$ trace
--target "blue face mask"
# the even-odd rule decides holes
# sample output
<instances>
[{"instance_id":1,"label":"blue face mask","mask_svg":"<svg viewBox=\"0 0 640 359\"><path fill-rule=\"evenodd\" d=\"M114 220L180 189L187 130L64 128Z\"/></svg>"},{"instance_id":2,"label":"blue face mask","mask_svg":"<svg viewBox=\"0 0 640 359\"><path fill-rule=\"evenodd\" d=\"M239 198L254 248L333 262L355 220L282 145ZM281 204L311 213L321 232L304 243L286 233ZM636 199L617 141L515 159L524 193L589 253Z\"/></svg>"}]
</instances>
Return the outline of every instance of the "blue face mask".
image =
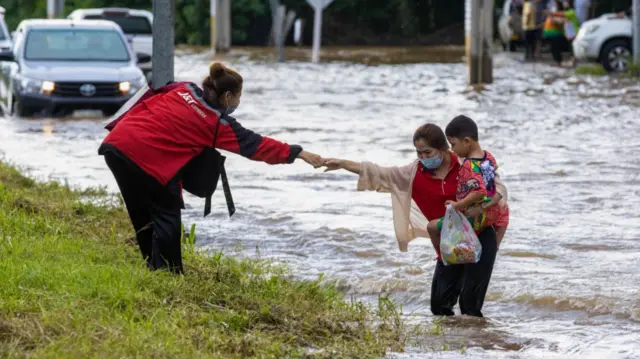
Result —
<instances>
[{"instance_id":1,"label":"blue face mask","mask_svg":"<svg viewBox=\"0 0 640 359\"><path fill-rule=\"evenodd\" d=\"M233 106L235 107L230 107L226 108L225 114L226 113L228 115L234 112L238 107L239 106Z\"/></svg>"},{"instance_id":2,"label":"blue face mask","mask_svg":"<svg viewBox=\"0 0 640 359\"><path fill-rule=\"evenodd\" d=\"M429 169L436 169L440 167L442 163L442 160L439 155L430 158L426 158L420 159L420 161L424 167L424 168Z\"/></svg>"}]
</instances>

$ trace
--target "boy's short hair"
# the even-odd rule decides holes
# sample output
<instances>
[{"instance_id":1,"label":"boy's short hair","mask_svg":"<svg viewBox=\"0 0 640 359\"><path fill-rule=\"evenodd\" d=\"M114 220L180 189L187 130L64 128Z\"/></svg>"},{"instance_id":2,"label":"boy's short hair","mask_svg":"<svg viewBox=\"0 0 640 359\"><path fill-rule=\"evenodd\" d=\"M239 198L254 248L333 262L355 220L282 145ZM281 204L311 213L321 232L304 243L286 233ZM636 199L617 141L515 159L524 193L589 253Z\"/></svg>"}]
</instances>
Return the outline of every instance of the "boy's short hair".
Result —
<instances>
[{"instance_id":1,"label":"boy's short hair","mask_svg":"<svg viewBox=\"0 0 640 359\"><path fill-rule=\"evenodd\" d=\"M476 123L472 119L468 117L463 115L459 115L454 118L447 126L445 130L446 136L461 139L468 137L475 141L479 141L478 133L478 129Z\"/></svg>"}]
</instances>

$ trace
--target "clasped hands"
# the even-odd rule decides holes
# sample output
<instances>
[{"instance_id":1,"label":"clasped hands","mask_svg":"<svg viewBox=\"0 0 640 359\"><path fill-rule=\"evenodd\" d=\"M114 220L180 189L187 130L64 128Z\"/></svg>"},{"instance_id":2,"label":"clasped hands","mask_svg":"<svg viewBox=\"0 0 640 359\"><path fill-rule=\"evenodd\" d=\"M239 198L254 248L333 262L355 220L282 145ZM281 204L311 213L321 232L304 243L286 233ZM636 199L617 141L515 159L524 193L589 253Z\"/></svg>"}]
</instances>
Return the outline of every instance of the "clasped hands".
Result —
<instances>
[{"instance_id":1,"label":"clasped hands","mask_svg":"<svg viewBox=\"0 0 640 359\"><path fill-rule=\"evenodd\" d=\"M340 168L340 160L336 159L326 159L317 154L305 151L301 151L298 157L315 168L326 166L325 172L338 169Z\"/></svg>"}]
</instances>

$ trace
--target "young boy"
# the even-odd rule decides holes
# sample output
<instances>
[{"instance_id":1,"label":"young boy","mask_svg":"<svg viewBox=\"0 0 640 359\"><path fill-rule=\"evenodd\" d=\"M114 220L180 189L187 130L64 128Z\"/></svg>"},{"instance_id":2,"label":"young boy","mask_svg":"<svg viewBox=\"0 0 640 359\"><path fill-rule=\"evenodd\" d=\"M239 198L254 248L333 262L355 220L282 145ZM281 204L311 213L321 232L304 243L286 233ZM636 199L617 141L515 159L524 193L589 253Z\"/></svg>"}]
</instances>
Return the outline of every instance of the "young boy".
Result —
<instances>
[{"instance_id":1,"label":"young boy","mask_svg":"<svg viewBox=\"0 0 640 359\"><path fill-rule=\"evenodd\" d=\"M509 221L509 214L508 205L500 205L501 196L496 190L495 179L498 166L494 157L487 151L482 150L479 142L477 126L473 120L466 116L461 115L454 118L446 127L445 133L452 149L460 158L464 158L458 177L456 200L447 203L457 210L462 212L471 209L466 215L472 214L468 218L477 234L483 229L493 225L496 231L498 247L504 237ZM435 249L439 248L440 242L440 232L442 228L443 218L429 222L427 229Z\"/></svg>"}]
</instances>

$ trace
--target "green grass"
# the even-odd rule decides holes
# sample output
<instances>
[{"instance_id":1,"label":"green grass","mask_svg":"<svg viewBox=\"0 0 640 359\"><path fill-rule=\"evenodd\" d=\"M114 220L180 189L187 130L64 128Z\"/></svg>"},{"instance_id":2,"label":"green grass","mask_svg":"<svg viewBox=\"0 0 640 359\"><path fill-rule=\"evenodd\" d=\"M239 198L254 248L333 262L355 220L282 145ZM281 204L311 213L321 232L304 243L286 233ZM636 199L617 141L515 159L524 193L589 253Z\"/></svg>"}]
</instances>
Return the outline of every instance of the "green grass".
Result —
<instances>
[{"instance_id":1,"label":"green grass","mask_svg":"<svg viewBox=\"0 0 640 359\"><path fill-rule=\"evenodd\" d=\"M162 271L152 272L147 270L132 239L133 231L120 201L99 190L77 191L56 183L39 183L23 176L15 169L0 162L0 357L5 358L247 358L358 358L381 357L388 350L402 350L408 339L398 309L386 296L380 299L377 307L369 307L359 302L345 301L343 295L332 285L321 282L292 280L286 269L258 260L236 260L219 253L204 257L187 240L185 246L185 276L175 276Z\"/></svg>"},{"instance_id":2,"label":"green grass","mask_svg":"<svg viewBox=\"0 0 640 359\"><path fill-rule=\"evenodd\" d=\"M600 76L604 76L608 75L608 72L599 64L585 64L578 66L575 71L576 75L583 75Z\"/></svg>"},{"instance_id":3,"label":"green grass","mask_svg":"<svg viewBox=\"0 0 640 359\"><path fill-rule=\"evenodd\" d=\"M583 64L576 68L575 73L578 75L605 76L611 74L605 70L600 64L595 63L593 64ZM632 77L630 78L640 77L640 65L631 64L626 72L613 74L613 75L617 76L626 77Z\"/></svg>"}]
</instances>

